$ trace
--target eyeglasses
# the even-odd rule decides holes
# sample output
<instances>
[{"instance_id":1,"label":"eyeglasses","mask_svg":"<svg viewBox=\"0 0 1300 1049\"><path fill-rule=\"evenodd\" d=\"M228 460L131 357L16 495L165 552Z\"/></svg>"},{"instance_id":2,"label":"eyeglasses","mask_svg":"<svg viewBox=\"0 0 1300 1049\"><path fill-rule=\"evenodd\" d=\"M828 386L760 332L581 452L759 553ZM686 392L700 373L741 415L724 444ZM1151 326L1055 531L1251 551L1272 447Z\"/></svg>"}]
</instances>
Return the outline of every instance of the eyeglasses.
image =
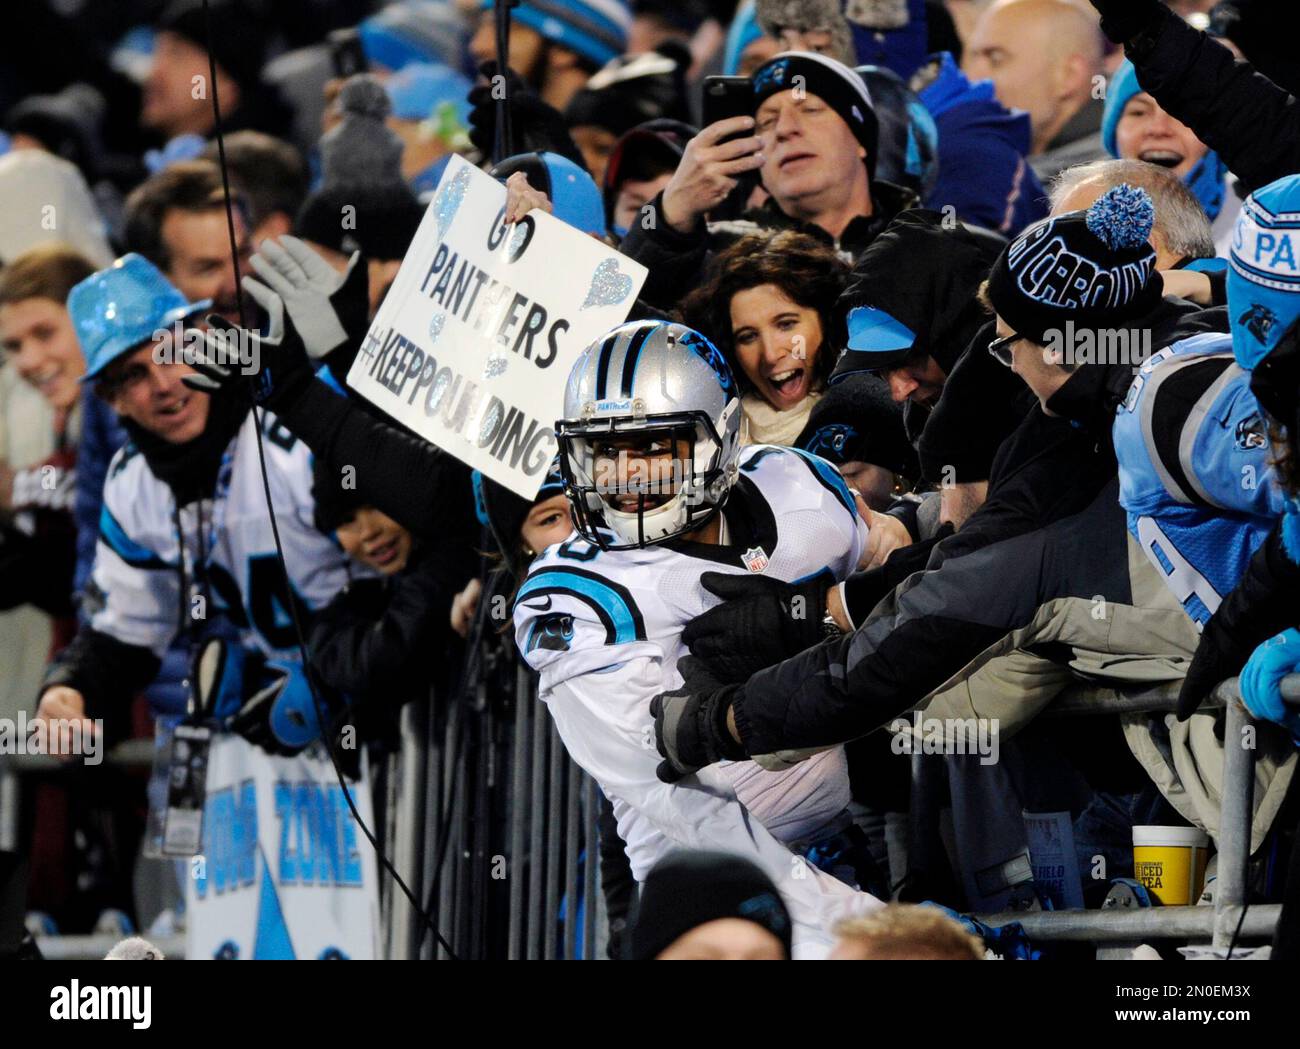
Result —
<instances>
[{"instance_id":1,"label":"eyeglasses","mask_svg":"<svg viewBox=\"0 0 1300 1049\"><path fill-rule=\"evenodd\" d=\"M1009 368L1012 367L1013 361L1010 348L1013 343L1023 338L1020 334L1014 333L998 338L988 344L988 352L1000 363Z\"/></svg>"}]
</instances>

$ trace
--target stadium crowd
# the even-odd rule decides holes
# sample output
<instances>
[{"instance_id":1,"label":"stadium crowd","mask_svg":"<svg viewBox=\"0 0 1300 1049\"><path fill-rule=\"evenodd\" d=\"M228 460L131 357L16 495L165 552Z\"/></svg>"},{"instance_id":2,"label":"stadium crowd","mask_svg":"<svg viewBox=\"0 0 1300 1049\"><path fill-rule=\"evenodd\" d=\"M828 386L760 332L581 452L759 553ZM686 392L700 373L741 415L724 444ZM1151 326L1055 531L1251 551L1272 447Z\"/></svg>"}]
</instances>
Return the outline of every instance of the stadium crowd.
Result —
<instances>
[{"instance_id":1,"label":"stadium crowd","mask_svg":"<svg viewBox=\"0 0 1300 1049\"><path fill-rule=\"evenodd\" d=\"M1256 728L1250 898L1285 905L1272 956L1300 951L1296 765L1300 715L1281 683L1300 664L1300 69L1275 4L1230 0L521 0L500 68L492 0L130 0L110 5L19 0L6 6L0 53L0 717L26 716L47 751L67 754L71 724L110 744L202 717L276 755L328 744L353 768L345 731L379 753L399 746L402 704L458 696L467 649L504 644L528 669L570 755L602 789L600 854L613 957L1036 958L1040 948L963 915L1102 904L1119 887L1146 899L1133 859L1133 827L1196 828L1217 839L1226 746L1216 686L1233 677ZM350 390L345 381L453 156L505 182L507 224L540 207L647 268L628 322L568 356L573 372L556 417L556 460L531 501L479 475ZM141 833L138 780L45 785L21 813L34 927L129 932L176 917L168 863L140 906L129 881ZM1179 689L1178 711L1052 718L1053 702L1078 685L1100 694L1150 685ZM1056 882L1035 861L1034 814L1061 814L1069 836Z\"/></svg>"}]
</instances>

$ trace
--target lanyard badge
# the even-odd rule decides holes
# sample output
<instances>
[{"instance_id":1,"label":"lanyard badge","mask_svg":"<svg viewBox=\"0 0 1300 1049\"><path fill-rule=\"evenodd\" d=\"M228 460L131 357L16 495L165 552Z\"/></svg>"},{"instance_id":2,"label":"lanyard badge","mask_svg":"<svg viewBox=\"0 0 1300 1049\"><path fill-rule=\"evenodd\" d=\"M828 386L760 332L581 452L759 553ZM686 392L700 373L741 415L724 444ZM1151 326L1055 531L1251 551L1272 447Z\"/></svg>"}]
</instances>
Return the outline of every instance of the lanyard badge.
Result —
<instances>
[{"instance_id":1,"label":"lanyard badge","mask_svg":"<svg viewBox=\"0 0 1300 1049\"><path fill-rule=\"evenodd\" d=\"M161 851L165 856L193 856L201 850L207 770L214 724L239 707L244 668L243 649L212 637L198 648L191 667L188 716L174 730L167 772L167 799L163 828Z\"/></svg>"},{"instance_id":2,"label":"lanyard badge","mask_svg":"<svg viewBox=\"0 0 1300 1049\"><path fill-rule=\"evenodd\" d=\"M208 762L213 730L209 725L192 723L189 719L176 726L173 732L167 778L167 799L164 817L161 851L167 857L191 857L201 852L203 820Z\"/></svg>"}]
</instances>

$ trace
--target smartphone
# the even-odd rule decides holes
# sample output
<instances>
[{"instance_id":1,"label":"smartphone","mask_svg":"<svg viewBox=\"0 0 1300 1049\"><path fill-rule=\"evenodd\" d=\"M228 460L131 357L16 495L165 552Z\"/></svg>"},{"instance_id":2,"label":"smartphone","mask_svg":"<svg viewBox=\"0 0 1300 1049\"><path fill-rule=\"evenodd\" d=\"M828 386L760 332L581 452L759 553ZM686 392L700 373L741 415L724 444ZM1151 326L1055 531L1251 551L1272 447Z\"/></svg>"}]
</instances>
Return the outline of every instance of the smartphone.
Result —
<instances>
[{"instance_id":1,"label":"smartphone","mask_svg":"<svg viewBox=\"0 0 1300 1049\"><path fill-rule=\"evenodd\" d=\"M368 63L359 33L355 27L330 32L327 37L330 49L333 68L336 77L345 79L368 71Z\"/></svg>"},{"instance_id":2,"label":"smartphone","mask_svg":"<svg viewBox=\"0 0 1300 1049\"><path fill-rule=\"evenodd\" d=\"M748 77L712 75L703 80L703 126L708 126L722 120L740 116L752 116L754 111L753 86ZM727 138L743 137L744 132Z\"/></svg>"},{"instance_id":3,"label":"smartphone","mask_svg":"<svg viewBox=\"0 0 1300 1049\"><path fill-rule=\"evenodd\" d=\"M721 120L739 116L754 116L753 84L748 77L714 75L706 77L703 82L703 126L706 127ZM738 177L736 186L724 201L709 213L713 219L729 219L739 217L744 211L746 203L760 179L756 171ZM754 135L752 130L729 135L718 141L725 142Z\"/></svg>"}]
</instances>

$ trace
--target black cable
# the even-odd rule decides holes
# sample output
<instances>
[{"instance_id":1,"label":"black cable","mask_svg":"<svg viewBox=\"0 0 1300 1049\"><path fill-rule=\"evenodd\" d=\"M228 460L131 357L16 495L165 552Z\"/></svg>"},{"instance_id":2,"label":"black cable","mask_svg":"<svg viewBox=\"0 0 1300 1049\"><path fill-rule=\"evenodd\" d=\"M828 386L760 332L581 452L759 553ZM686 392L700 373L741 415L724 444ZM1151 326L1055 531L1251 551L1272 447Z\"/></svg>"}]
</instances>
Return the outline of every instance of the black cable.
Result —
<instances>
[{"instance_id":1,"label":"black cable","mask_svg":"<svg viewBox=\"0 0 1300 1049\"><path fill-rule=\"evenodd\" d=\"M495 592L494 576L485 558L480 561L480 597L471 626L467 634L467 646L460 677L460 688L455 703L463 709L468 706L471 684L477 681L482 644L487 622L487 612ZM451 770L446 802L439 820L438 838L438 851L434 860L427 910L433 913L441 886L442 871L448 851L459 778L455 770L462 759L468 733L461 730L456 739L456 752L450 755L451 760L448 766ZM424 934L423 929L417 945L417 951L423 946Z\"/></svg>"},{"instance_id":2,"label":"black cable","mask_svg":"<svg viewBox=\"0 0 1300 1049\"><path fill-rule=\"evenodd\" d=\"M497 55L497 74L503 78L503 83L509 84L508 47L511 17L511 8L518 5L519 0L495 0L495 39ZM499 163L512 153L512 130L510 118L510 102L507 91L503 90L497 99L493 163Z\"/></svg>"},{"instance_id":3,"label":"black cable","mask_svg":"<svg viewBox=\"0 0 1300 1049\"><path fill-rule=\"evenodd\" d=\"M1243 899L1241 914L1226 954L1225 960L1231 960L1233 951L1238 941L1244 922L1245 917L1249 907L1248 899Z\"/></svg>"},{"instance_id":4,"label":"black cable","mask_svg":"<svg viewBox=\"0 0 1300 1049\"><path fill-rule=\"evenodd\" d=\"M329 724L315 683L299 613L287 567L273 504L262 436L262 416L255 401L252 407L263 490L280 568L286 585L287 600L306 682L313 699L319 724L325 729ZM218 95L215 57L212 47L213 33L209 0L203 0L207 49L215 135L222 181L232 265L234 269L238 315L241 329L247 330L238 259L238 251ZM381 848L375 837L358 812L327 732L323 732L322 739L353 819L361 829L383 867L391 876L422 920L453 961L459 959Z\"/></svg>"}]
</instances>

